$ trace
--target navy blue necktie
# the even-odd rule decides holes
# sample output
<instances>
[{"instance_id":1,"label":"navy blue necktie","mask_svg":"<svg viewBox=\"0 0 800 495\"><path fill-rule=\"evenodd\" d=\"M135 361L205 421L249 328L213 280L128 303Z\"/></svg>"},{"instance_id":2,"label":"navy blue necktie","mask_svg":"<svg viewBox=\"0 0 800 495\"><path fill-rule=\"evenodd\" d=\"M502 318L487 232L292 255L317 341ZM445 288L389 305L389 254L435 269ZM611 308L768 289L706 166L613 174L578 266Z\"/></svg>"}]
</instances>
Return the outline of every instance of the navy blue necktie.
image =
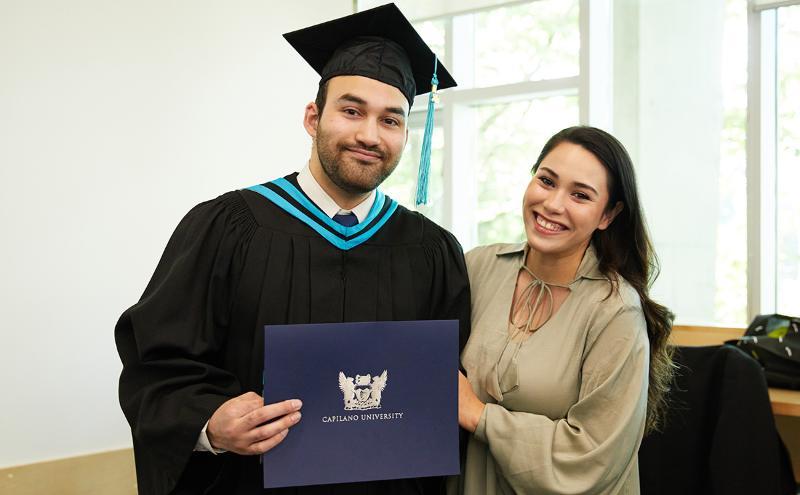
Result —
<instances>
[{"instance_id":1,"label":"navy blue necktie","mask_svg":"<svg viewBox=\"0 0 800 495\"><path fill-rule=\"evenodd\" d=\"M355 214L351 212L347 214L338 214L334 215L333 220L342 225L346 227L351 227L358 224L358 219Z\"/></svg>"}]
</instances>

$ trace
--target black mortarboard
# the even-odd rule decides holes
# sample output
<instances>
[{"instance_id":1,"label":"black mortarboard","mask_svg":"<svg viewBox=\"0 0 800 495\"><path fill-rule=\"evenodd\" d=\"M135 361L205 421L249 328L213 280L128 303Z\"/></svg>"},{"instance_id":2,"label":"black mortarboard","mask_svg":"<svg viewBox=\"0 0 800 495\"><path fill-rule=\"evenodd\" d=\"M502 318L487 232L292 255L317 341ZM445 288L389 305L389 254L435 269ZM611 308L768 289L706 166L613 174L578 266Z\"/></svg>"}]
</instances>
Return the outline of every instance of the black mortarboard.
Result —
<instances>
[{"instance_id":1,"label":"black mortarboard","mask_svg":"<svg viewBox=\"0 0 800 495\"><path fill-rule=\"evenodd\" d=\"M434 70L437 58L396 5L392 3L288 33L282 35L312 67L321 75L321 84L333 77L341 75L358 75L377 80L398 88L412 105L415 95L428 93L431 89L431 80L435 69L438 78L438 90L452 87L457 84L440 62Z\"/></svg>"}]
</instances>

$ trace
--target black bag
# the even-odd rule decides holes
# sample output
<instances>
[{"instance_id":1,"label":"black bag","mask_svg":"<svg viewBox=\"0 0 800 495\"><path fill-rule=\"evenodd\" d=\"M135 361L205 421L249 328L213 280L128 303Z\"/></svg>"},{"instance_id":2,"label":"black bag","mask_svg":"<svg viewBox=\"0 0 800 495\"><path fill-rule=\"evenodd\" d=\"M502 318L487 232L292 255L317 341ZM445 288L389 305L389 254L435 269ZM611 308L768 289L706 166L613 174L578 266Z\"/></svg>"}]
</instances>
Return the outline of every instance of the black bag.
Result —
<instances>
[{"instance_id":1,"label":"black bag","mask_svg":"<svg viewBox=\"0 0 800 495\"><path fill-rule=\"evenodd\" d=\"M743 337L725 342L737 346L755 358L764 369L767 381L770 386L781 388L800 389L800 318L792 317L776 314L770 315L760 315L756 317L747 329Z\"/></svg>"}]
</instances>

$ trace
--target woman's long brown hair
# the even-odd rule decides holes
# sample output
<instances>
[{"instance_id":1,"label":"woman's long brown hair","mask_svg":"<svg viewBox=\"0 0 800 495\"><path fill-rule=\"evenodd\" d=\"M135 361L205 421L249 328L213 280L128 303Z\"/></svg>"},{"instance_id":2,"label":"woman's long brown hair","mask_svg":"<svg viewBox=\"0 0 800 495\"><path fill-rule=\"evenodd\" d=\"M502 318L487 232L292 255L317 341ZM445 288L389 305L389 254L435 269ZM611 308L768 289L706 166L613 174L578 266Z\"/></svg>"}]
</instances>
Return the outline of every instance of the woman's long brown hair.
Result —
<instances>
[{"instance_id":1,"label":"woman's long brown hair","mask_svg":"<svg viewBox=\"0 0 800 495\"><path fill-rule=\"evenodd\" d=\"M650 348L650 361L647 412L645 429L646 433L659 429L663 422L667 407L667 394L673 379L674 369L672 350L668 343L674 317L670 310L650 298L649 290L659 273L659 263L649 236L639 200L633 163L624 146L610 134L594 127L578 126L562 130L548 140L541 152L533 169L534 173L546 155L562 142L569 142L580 146L593 154L607 169L609 181L609 201L605 209L609 211L619 202L623 202L623 209L606 230L596 230L591 238L598 257L600 270L614 282L620 276L638 292L645 318Z\"/></svg>"}]
</instances>

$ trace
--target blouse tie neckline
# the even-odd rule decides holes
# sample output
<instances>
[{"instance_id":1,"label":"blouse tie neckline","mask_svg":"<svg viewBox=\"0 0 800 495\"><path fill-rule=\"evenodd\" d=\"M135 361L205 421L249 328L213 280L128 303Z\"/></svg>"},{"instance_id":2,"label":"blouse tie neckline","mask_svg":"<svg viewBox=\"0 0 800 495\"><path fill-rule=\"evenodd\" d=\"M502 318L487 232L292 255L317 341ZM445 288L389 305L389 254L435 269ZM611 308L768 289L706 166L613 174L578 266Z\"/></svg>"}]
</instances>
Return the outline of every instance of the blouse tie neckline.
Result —
<instances>
[{"instance_id":1,"label":"blouse tie neckline","mask_svg":"<svg viewBox=\"0 0 800 495\"><path fill-rule=\"evenodd\" d=\"M491 370L487 382L487 393L500 403L505 393L516 390L519 385L519 378L517 368L517 357L524 342L526 334L533 334L545 325L552 317L554 306L554 301L551 286L570 289L568 285L545 282L534 274L527 265L522 264L521 269L525 270L532 278L522 291L509 316L509 324L514 331L507 331L508 335L503 350ZM510 345L518 337L512 357L501 374L499 367ZM512 318L521 309L523 304L528 312L527 318L523 325L515 325ZM544 304L547 304L547 316L534 328L533 321L535 315Z\"/></svg>"}]
</instances>

